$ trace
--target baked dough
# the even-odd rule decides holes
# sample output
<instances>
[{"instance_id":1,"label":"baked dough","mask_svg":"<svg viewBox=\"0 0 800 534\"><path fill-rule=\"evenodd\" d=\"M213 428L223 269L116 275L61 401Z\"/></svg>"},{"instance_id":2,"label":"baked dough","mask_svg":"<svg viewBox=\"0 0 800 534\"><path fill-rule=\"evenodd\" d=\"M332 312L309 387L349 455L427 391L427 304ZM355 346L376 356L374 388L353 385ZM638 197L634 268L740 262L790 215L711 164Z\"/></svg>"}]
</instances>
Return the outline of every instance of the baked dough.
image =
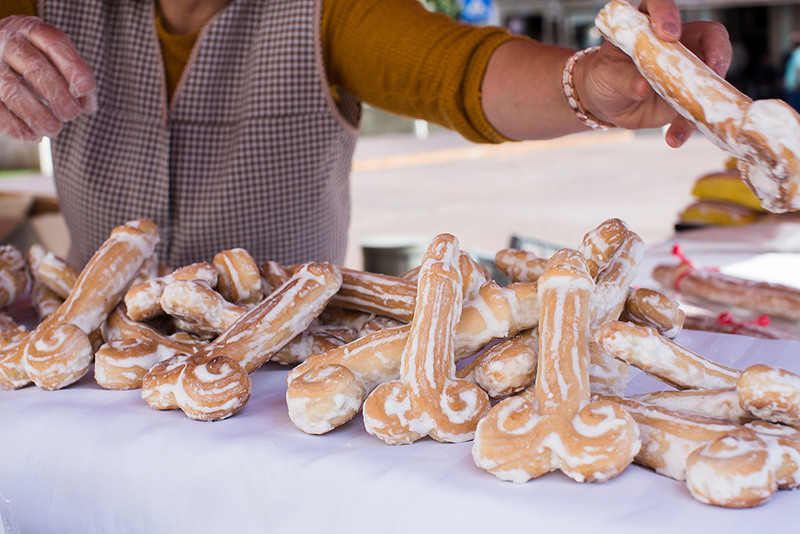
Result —
<instances>
[{"instance_id":1,"label":"baked dough","mask_svg":"<svg viewBox=\"0 0 800 534\"><path fill-rule=\"evenodd\" d=\"M706 137L738 161L739 170L764 207L777 213L800 209L800 115L786 103L780 100L762 100L754 101L739 91L717 74L680 43L662 41L652 29L649 17L625 0L612 0L601 9L596 18L596 26L605 37L631 57L641 73L654 89L660 95L682 115L694 123Z\"/></svg>"}]
</instances>

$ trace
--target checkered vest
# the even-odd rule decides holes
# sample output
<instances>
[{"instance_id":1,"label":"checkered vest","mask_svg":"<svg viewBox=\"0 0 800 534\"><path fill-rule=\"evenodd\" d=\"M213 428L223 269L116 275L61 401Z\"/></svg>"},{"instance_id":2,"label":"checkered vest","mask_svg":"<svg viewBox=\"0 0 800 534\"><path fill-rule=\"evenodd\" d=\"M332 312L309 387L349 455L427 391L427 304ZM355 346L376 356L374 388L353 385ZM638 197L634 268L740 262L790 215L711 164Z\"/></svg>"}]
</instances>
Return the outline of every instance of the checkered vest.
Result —
<instances>
[{"instance_id":1,"label":"checkered vest","mask_svg":"<svg viewBox=\"0 0 800 534\"><path fill-rule=\"evenodd\" d=\"M343 262L350 214L349 176L361 105L345 93L338 105L333 102L325 76L320 45L320 0L235 0L202 30L172 101L167 102L164 68L154 22L154 0L41 0L41 17L68 33L98 82L98 112L71 122L52 141L56 185L60 204L71 235L71 262L83 266L116 225L145 216L158 223L161 241L157 249L160 261L173 267L210 259L222 249L244 247L260 262L271 259L290 265L310 261Z\"/></svg>"}]
</instances>

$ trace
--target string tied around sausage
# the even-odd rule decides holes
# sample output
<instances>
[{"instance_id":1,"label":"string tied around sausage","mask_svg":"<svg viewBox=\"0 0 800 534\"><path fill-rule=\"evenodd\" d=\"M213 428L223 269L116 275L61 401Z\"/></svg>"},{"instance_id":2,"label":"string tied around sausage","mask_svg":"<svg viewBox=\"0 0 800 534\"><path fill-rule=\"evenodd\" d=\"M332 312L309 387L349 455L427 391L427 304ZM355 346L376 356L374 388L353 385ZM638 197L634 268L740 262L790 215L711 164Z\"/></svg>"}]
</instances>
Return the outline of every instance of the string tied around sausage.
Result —
<instances>
[{"instance_id":1,"label":"string tied around sausage","mask_svg":"<svg viewBox=\"0 0 800 534\"><path fill-rule=\"evenodd\" d=\"M735 319L734 315L730 312L723 312L718 315L717 321L720 325L731 326L731 333L736 333L743 328L748 326L767 327L770 325L770 317L765 314L758 317L750 321L740 321Z\"/></svg>"},{"instance_id":2,"label":"string tied around sausage","mask_svg":"<svg viewBox=\"0 0 800 534\"><path fill-rule=\"evenodd\" d=\"M677 243L672 246L671 254L681 260L681 263L687 267L678 273L673 284L675 290L680 292L680 284L684 277L693 271L702 269L697 264L685 255L681 246ZM703 267L702 270L713 272L719 272L719 267Z\"/></svg>"}]
</instances>

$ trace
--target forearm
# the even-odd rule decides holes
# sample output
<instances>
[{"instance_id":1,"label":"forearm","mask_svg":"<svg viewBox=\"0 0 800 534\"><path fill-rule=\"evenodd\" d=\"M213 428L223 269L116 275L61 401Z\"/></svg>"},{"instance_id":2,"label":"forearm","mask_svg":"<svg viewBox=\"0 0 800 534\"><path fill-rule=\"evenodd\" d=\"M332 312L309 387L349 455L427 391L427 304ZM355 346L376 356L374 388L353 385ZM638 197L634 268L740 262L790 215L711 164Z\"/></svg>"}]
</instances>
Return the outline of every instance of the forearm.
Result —
<instances>
[{"instance_id":1,"label":"forearm","mask_svg":"<svg viewBox=\"0 0 800 534\"><path fill-rule=\"evenodd\" d=\"M480 96L481 81L488 58L501 43L518 38L499 27L472 27L457 22L444 15L427 11L418 0L324 0L323 5L322 38L325 67L331 84L346 90L356 98L387 111L433 122L457 131L468 139L479 142L499 142L504 140L487 122L481 109Z\"/></svg>"},{"instance_id":2,"label":"forearm","mask_svg":"<svg viewBox=\"0 0 800 534\"><path fill-rule=\"evenodd\" d=\"M529 40L516 40L505 43L496 49L488 64L482 85L482 97L483 109L487 119L497 131L508 138L517 140L532 139L546 139L586 130L570 108L564 95L561 79L563 67L575 50L552 46ZM577 65L575 75L580 78L583 65Z\"/></svg>"}]
</instances>

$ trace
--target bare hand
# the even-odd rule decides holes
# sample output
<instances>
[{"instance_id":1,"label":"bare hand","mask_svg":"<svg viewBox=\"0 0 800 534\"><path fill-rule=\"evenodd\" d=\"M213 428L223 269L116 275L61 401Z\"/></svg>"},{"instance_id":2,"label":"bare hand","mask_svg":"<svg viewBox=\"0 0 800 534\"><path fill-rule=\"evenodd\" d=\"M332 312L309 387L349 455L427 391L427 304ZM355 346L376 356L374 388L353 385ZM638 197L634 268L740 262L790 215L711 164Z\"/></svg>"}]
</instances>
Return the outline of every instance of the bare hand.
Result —
<instances>
[{"instance_id":1,"label":"bare hand","mask_svg":"<svg viewBox=\"0 0 800 534\"><path fill-rule=\"evenodd\" d=\"M43 137L57 134L64 123L85 112L93 112L96 107L95 81L90 71L67 36L59 30L35 17L11 16L0 21L0 131L24 143L36 143Z\"/></svg>"},{"instance_id":2,"label":"bare hand","mask_svg":"<svg viewBox=\"0 0 800 534\"><path fill-rule=\"evenodd\" d=\"M625 128L635 129L657 127L670 124L665 138L670 146L677 147L684 143L695 128L691 122L682 117L656 94L625 53L609 43L604 43L598 53L587 58L583 79L587 107L599 117ZM644 0L639 9L650 14L655 33L664 40L671 41L679 40L718 74L724 77L731 62L732 50L727 30L721 24L714 22L692 22L681 25L679 12L673 0Z\"/></svg>"}]
</instances>

